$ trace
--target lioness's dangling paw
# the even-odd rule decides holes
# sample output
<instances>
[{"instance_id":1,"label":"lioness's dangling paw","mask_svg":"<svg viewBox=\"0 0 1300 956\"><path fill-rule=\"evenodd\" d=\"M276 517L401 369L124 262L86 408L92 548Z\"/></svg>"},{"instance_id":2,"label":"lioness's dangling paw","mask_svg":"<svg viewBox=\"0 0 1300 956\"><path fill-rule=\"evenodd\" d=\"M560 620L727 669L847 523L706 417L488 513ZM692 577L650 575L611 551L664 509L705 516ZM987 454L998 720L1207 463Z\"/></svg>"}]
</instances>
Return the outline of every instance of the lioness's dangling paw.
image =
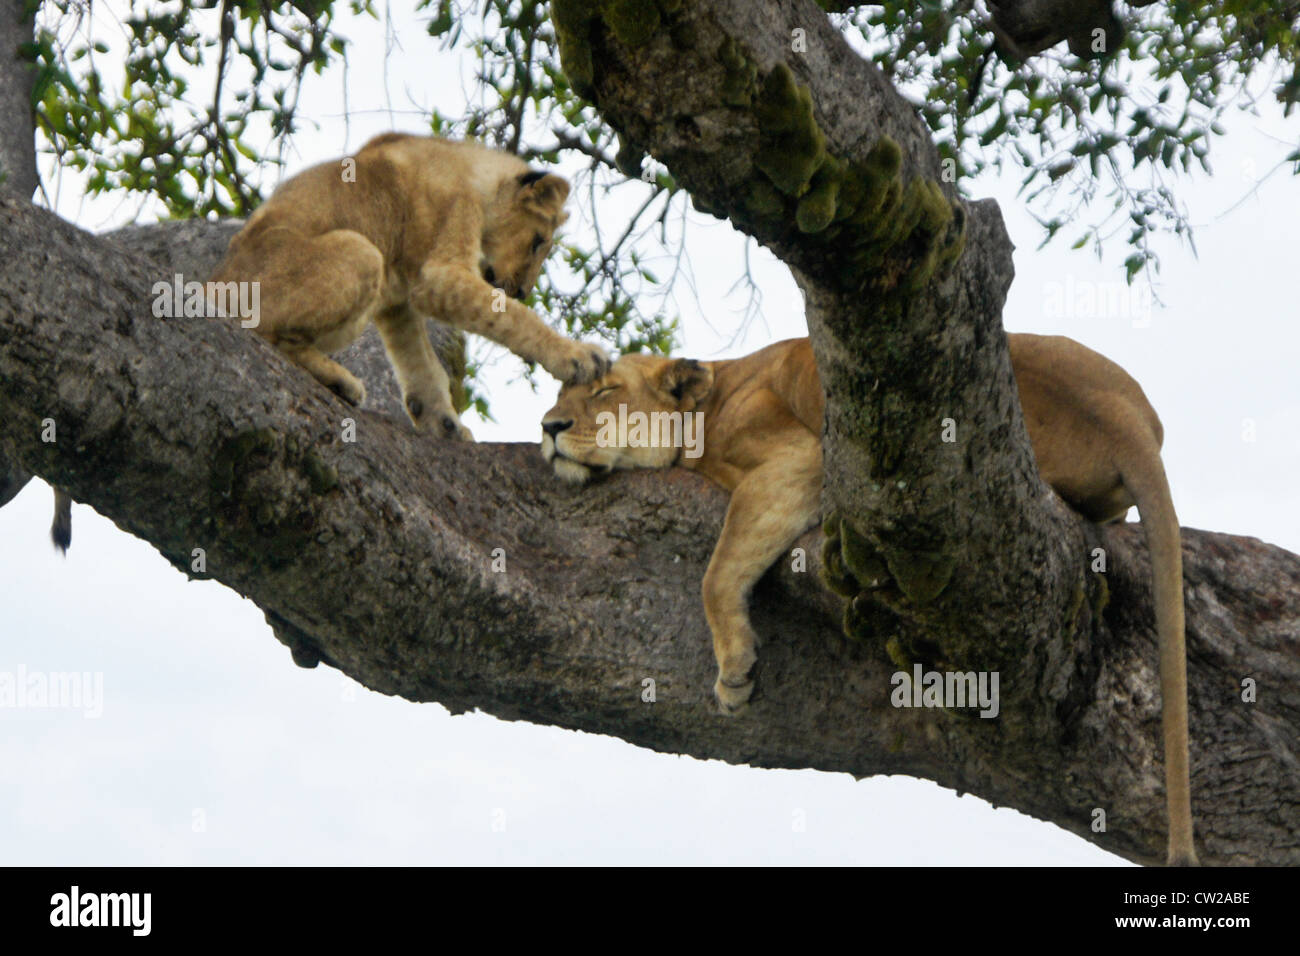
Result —
<instances>
[{"instance_id":1,"label":"lioness's dangling paw","mask_svg":"<svg viewBox=\"0 0 1300 956\"><path fill-rule=\"evenodd\" d=\"M737 716L746 710L754 688L754 681L750 679L744 679L739 683L733 684L727 682L720 676L715 683L714 691L721 713L727 716Z\"/></svg>"},{"instance_id":2,"label":"lioness's dangling paw","mask_svg":"<svg viewBox=\"0 0 1300 956\"><path fill-rule=\"evenodd\" d=\"M754 689L753 671L757 661L754 636L749 632L721 645L723 649L715 648L719 664L718 676L715 684L714 691L722 712L729 716L738 714L747 706Z\"/></svg>"}]
</instances>

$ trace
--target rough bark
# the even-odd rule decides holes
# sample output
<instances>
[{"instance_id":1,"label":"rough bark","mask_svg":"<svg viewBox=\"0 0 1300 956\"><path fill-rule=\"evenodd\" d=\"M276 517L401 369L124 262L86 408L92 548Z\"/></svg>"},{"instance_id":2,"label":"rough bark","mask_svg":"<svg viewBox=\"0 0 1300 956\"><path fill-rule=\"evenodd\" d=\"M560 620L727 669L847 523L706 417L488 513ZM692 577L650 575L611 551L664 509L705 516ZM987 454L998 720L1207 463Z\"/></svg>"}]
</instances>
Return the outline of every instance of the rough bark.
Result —
<instances>
[{"instance_id":1,"label":"rough bark","mask_svg":"<svg viewBox=\"0 0 1300 956\"><path fill-rule=\"evenodd\" d=\"M758 698L743 719L718 716L709 698L714 666L697 590L725 509L725 494L689 472L624 473L582 492L556 482L532 445L459 445L415 435L403 419L348 408L252 335L222 321L152 317L150 286L168 271L105 238L89 236L30 206L0 200L0 254L8 265L0 289L0 442L9 454L151 544L189 574L195 547L205 551L207 574L256 601L301 661L324 660L381 693L616 736L658 750L761 766L917 775L1053 821L1129 859L1152 862L1162 857L1164 837L1154 645L1145 547L1135 525L1090 530L1109 555L1109 602L1100 618L1083 606L1089 634L1056 633L1029 651L1024 671L1042 705L1004 709L996 721L890 706L892 665L876 645L842 640L839 600L810 581L818 572L819 533L806 535L807 572L783 560L756 590L755 625L764 637ZM1202 857L1210 862L1293 863L1300 861L1300 784L1295 727L1300 719L1300 558L1252 539L1185 531L1196 810ZM1259 703L1242 704L1238 687L1245 676L1258 681ZM1108 811L1107 832L1089 832L1094 807ZM57 422L57 442L41 442L41 420ZM347 416L358 423L355 444L341 438ZM506 570L492 572L495 548L503 548ZM1041 682L1049 671L1072 675L1049 687ZM654 680L655 702L642 700L646 679Z\"/></svg>"},{"instance_id":2,"label":"rough bark","mask_svg":"<svg viewBox=\"0 0 1300 956\"><path fill-rule=\"evenodd\" d=\"M136 257L153 260L155 281L167 281L180 274L183 281L205 281L222 258L230 239L241 228L242 220L233 219L220 222L197 220L172 221L146 226L130 226L105 234L104 238ZM339 354L338 359L367 382L366 409L400 420L405 415L395 377L377 330L371 325L354 344ZM435 351L454 382L459 381L464 371L465 335L431 319L426 326ZM32 478L30 473L0 453L0 507L15 497Z\"/></svg>"},{"instance_id":3,"label":"rough bark","mask_svg":"<svg viewBox=\"0 0 1300 956\"><path fill-rule=\"evenodd\" d=\"M623 138L666 164L700 204L758 238L794 269L807 298L809 329L828 401L825 449L828 500L886 560L910 606L908 618L926 633L946 625L952 640L969 648L960 658L1006 640L1007 622L1021 605L1024 580L1039 581L1045 597L1041 614L1018 622L1023 643L1060 629L1064 610L1082 582L1083 531L1040 484L1019 410L1001 323L1001 306L1012 277L1011 249L996 203L962 203L967 247L953 271L907 295L877 279L912 269L914 245L904 241L865 262L846 253L847 234L807 234L793 225L794 215L767 217L751 214L751 197L766 184L756 162L764 138L757 101L766 78L782 63L808 88L827 151L844 162L865 163L885 137L901 147L903 191L922 179L937 185L950 202L956 197L922 121L879 72L855 55L814 4L790 0L759 5L737 2L682 4L674 21L633 49L598 19L581 26L595 65L590 95ZM749 97L736 94L736 75L746 68L754 72ZM957 442L941 442L944 419L957 422ZM790 52L795 29L805 30L807 52ZM956 575L966 586L946 589L940 602L928 598Z\"/></svg>"},{"instance_id":4,"label":"rough bark","mask_svg":"<svg viewBox=\"0 0 1300 956\"><path fill-rule=\"evenodd\" d=\"M1120 15L1125 8L1140 8L1153 5L1156 0L1007 0L989 0L989 26L999 51L1005 58L1016 61L1026 60L1067 40L1072 53L1083 58L1093 58L1117 49L1124 37L1124 28ZM871 5L849 0L817 0L819 6L829 12L846 12L856 7ZM1094 48L1097 29L1105 34L1105 49Z\"/></svg>"},{"instance_id":5,"label":"rough bark","mask_svg":"<svg viewBox=\"0 0 1300 956\"><path fill-rule=\"evenodd\" d=\"M209 574L257 602L300 663L329 662L381 692L618 736L655 749L767 766L917 774L1053 821L1133 860L1159 861L1165 844L1158 699L1146 550L1133 527L1098 529L1072 516L1037 478L1014 390L999 314L1011 277L1010 244L994 203L960 204L965 254L912 284L932 248L909 240L873 250L867 270L851 230L804 230L791 200L754 204L767 121L753 103L782 62L807 92L828 151L845 164L868 164L884 137L899 145L901 183L930 182L946 204L956 202L923 126L878 73L855 57L811 2L685 1L646 23L609 25L586 10L561 43L588 58L588 92L628 143L663 160L702 205L758 237L793 267L808 298L810 330L827 393L827 501L887 559L899 586L877 602L854 600L859 645L840 639L841 602L809 581L818 570L818 535L807 535L808 571L780 562L755 595L755 624L764 638L757 701L744 719L722 719L710 703L713 663L697 590L725 507L724 495L688 473L624 474L582 493L556 484L531 446L450 446L412 433L402 418L349 409L247 332L214 320L152 318L149 287L173 269L17 202L0 199L0 377L0 451L108 515L186 570L201 547ZM1294 729L1300 706L1300 558L1252 540L1188 531L1185 540L1194 796L1199 848L1204 862L1300 862L1300 766ZM999 670L1003 686L998 720L890 706L892 665L880 644L897 634L959 670ZM1086 571L1095 546L1109 554L1104 576ZM807 30L807 54L790 55L792 28ZM943 418L956 420L959 442L939 442ZM1242 679L1259 684L1259 703L1241 702ZM40 441L42 418L58 422L58 442ZM1107 810L1106 833L1089 831L1097 807ZM344 418L356 419L357 442L344 441ZM642 700L644 680L655 680L655 703ZM507 570L491 570L499 547Z\"/></svg>"},{"instance_id":6,"label":"rough bark","mask_svg":"<svg viewBox=\"0 0 1300 956\"><path fill-rule=\"evenodd\" d=\"M20 45L32 42L32 19L26 8L32 5L25 0L0 0L0 189L25 198L33 196L38 184L34 145L34 118L31 106L31 97L35 73L31 63L20 56Z\"/></svg>"},{"instance_id":7,"label":"rough bark","mask_svg":"<svg viewBox=\"0 0 1300 956\"><path fill-rule=\"evenodd\" d=\"M27 198L32 196L38 186L34 138L34 124L31 102L34 74L30 65L19 56L20 45L32 41L31 19L25 15L26 0L0 0L0 192ZM12 499L30 480L31 476L17 464L0 456L0 507Z\"/></svg>"},{"instance_id":8,"label":"rough bark","mask_svg":"<svg viewBox=\"0 0 1300 956\"><path fill-rule=\"evenodd\" d=\"M1117 49L1124 36L1123 25L1117 16L1113 0L990 0L991 26L1003 55L1018 60L1027 59L1068 39L1070 51L1079 57L1092 58ZM1100 50L1096 48L1098 34L1099 30L1105 39ZM1149 5L1153 0L1127 3L1134 7Z\"/></svg>"}]
</instances>

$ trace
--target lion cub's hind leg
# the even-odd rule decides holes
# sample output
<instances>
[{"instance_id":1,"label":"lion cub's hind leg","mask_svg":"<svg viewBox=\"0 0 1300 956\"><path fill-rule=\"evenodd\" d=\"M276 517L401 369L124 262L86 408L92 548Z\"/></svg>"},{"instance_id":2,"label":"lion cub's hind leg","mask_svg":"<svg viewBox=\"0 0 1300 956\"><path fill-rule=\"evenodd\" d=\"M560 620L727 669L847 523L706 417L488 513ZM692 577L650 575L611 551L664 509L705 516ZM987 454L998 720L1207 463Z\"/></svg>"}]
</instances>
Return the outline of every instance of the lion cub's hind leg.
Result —
<instances>
[{"instance_id":1,"label":"lion cub's hind leg","mask_svg":"<svg viewBox=\"0 0 1300 956\"><path fill-rule=\"evenodd\" d=\"M724 714L737 714L748 702L754 687L751 671L757 659L757 636L748 617L749 592L770 566L806 531L817 523L822 477L821 441L801 426L794 427L781 453L749 472L733 491L723 528L703 581L703 599L719 669L714 693Z\"/></svg>"},{"instance_id":2,"label":"lion cub's hind leg","mask_svg":"<svg viewBox=\"0 0 1300 956\"><path fill-rule=\"evenodd\" d=\"M353 374L326 356L355 342L378 306L384 278L384 260L380 250L358 232L339 229L312 237L286 228L275 228L247 237L239 237L214 281L256 281L259 288L259 309L253 329L347 401L359 405L366 398L363 384Z\"/></svg>"},{"instance_id":3,"label":"lion cub's hind leg","mask_svg":"<svg viewBox=\"0 0 1300 956\"><path fill-rule=\"evenodd\" d=\"M352 405L359 406L364 403L366 394L364 385L355 375L314 347L297 345L282 341L277 343L277 347L292 361L308 371L321 383Z\"/></svg>"}]
</instances>

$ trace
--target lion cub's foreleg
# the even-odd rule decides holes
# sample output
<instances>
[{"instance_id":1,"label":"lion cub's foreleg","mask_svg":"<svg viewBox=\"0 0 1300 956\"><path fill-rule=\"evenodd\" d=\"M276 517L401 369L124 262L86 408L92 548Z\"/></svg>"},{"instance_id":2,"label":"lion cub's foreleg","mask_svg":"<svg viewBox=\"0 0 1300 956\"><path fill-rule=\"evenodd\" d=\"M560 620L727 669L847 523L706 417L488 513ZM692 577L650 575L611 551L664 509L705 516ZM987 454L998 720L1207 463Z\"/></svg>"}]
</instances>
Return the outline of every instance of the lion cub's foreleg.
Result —
<instances>
[{"instance_id":1,"label":"lion cub's foreleg","mask_svg":"<svg viewBox=\"0 0 1300 956\"><path fill-rule=\"evenodd\" d=\"M411 291L410 300L416 311L430 315L450 325L487 337L528 361L536 362L557 379L566 383L591 381L608 370L608 358L600 347L571 340L552 330L531 309L492 286L467 266L431 260L422 267L418 281Z\"/></svg>"},{"instance_id":2,"label":"lion cub's foreleg","mask_svg":"<svg viewBox=\"0 0 1300 956\"><path fill-rule=\"evenodd\" d=\"M719 671L714 690L723 713L736 714L747 702L754 687L751 672L756 660L757 637L748 617L749 592L775 560L802 534L817 523L822 483L822 462L820 440L801 427L779 454L748 473L732 493L724 526L705 575L702 590L706 616L713 638Z\"/></svg>"},{"instance_id":3,"label":"lion cub's foreleg","mask_svg":"<svg viewBox=\"0 0 1300 956\"><path fill-rule=\"evenodd\" d=\"M378 312L375 317L375 322L396 375L406 411L417 428L430 424L435 432L445 437L473 441L472 434L460 421L451 397L449 379L429 341L424 319L403 304Z\"/></svg>"}]
</instances>

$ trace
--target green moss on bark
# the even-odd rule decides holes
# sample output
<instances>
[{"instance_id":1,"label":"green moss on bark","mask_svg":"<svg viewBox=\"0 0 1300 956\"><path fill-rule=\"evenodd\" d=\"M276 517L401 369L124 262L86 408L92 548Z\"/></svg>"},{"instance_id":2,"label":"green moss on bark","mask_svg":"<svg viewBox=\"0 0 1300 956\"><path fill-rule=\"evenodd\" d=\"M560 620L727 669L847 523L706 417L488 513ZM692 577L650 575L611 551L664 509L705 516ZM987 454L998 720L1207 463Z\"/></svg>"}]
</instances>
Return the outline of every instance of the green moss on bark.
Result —
<instances>
[{"instance_id":1,"label":"green moss on bark","mask_svg":"<svg viewBox=\"0 0 1300 956\"><path fill-rule=\"evenodd\" d=\"M825 138L814 117L811 93L807 87L798 85L790 68L784 64L778 64L765 78L755 102L754 113L760 132L760 144L754 162L781 192L794 197L800 197L808 188L813 176L826 159Z\"/></svg>"},{"instance_id":2,"label":"green moss on bark","mask_svg":"<svg viewBox=\"0 0 1300 956\"><path fill-rule=\"evenodd\" d=\"M757 87L757 67L745 54L742 47L728 36L719 46L717 56L724 69L724 75L721 91L722 101L727 105L748 108L752 103Z\"/></svg>"},{"instance_id":3,"label":"green moss on bark","mask_svg":"<svg viewBox=\"0 0 1300 956\"><path fill-rule=\"evenodd\" d=\"M226 498L233 493L236 474L251 456L260 452L269 452L275 448L275 433L270 429L257 429L242 432L223 443L214 457L210 477L210 490L219 497Z\"/></svg>"},{"instance_id":4,"label":"green moss on bark","mask_svg":"<svg viewBox=\"0 0 1300 956\"><path fill-rule=\"evenodd\" d=\"M630 48L635 49L647 43L660 28L661 20L659 7L655 0L605 0L601 5L606 23L617 39Z\"/></svg>"},{"instance_id":5,"label":"green moss on bark","mask_svg":"<svg viewBox=\"0 0 1300 956\"><path fill-rule=\"evenodd\" d=\"M590 32L596 12L593 4L585 0L551 0L551 11L563 71L577 94L589 99L594 95L594 65L590 42Z\"/></svg>"}]
</instances>

